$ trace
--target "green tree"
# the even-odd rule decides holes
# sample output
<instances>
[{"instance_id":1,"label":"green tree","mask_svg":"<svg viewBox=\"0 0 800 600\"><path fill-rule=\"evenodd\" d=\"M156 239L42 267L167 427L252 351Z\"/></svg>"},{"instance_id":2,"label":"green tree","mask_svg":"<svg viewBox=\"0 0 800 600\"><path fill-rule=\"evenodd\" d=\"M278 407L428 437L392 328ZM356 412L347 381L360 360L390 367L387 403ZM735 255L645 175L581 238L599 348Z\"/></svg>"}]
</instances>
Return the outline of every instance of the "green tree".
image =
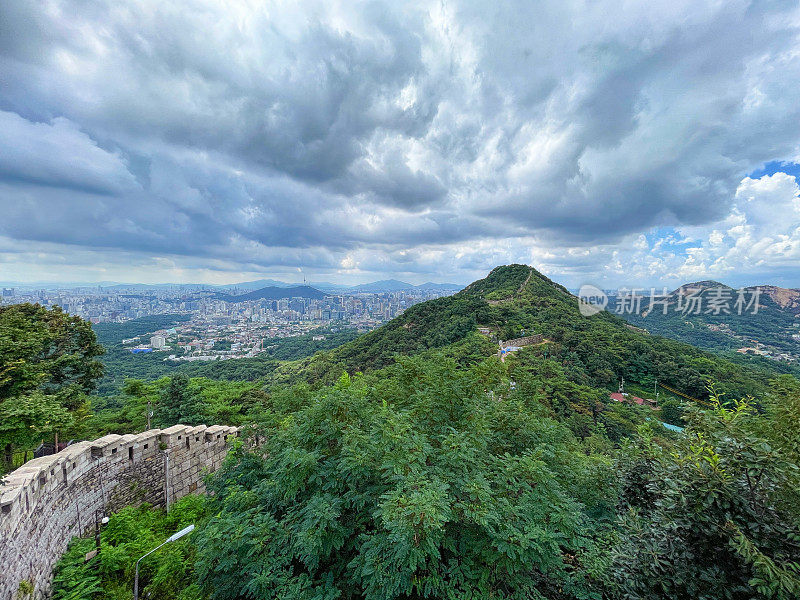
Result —
<instances>
[{"instance_id":1,"label":"green tree","mask_svg":"<svg viewBox=\"0 0 800 600\"><path fill-rule=\"evenodd\" d=\"M675 399L668 399L660 403L661 417L663 421L674 425L681 426L685 424L683 419L684 411L679 401Z\"/></svg>"},{"instance_id":2,"label":"green tree","mask_svg":"<svg viewBox=\"0 0 800 600\"><path fill-rule=\"evenodd\" d=\"M591 519L580 496L594 503L613 501L613 486L606 486L611 467L583 454L567 428L541 415L545 409L532 399L529 404L509 391L500 371L494 373L478 368L461 373L453 362L440 359L431 361L403 359L381 378L342 377L335 386L316 393L298 408L285 408L280 393L269 398L275 412L268 422L266 443L257 455L239 451L213 486L212 513L217 515L198 536L198 575L216 599L261 598L599 598L603 567L596 535L599 524Z\"/></svg>"},{"instance_id":3,"label":"green tree","mask_svg":"<svg viewBox=\"0 0 800 600\"><path fill-rule=\"evenodd\" d=\"M58 306L49 309L33 303L0 307L0 441L8 456L15 445L28 448L40 440L61 431L66 433L73 422L71 414L87 407L87 394L93 390L96 382L102 375L102 364L95 358L103 354L103 348L97 342L90 324L77 317L66 314Z\"/></svg>"},{"instance_id":4,"label":"green tree","mask_svg":"<svg viewBox=\"0 0 800 600\"><path fill-rule=\"evenodd\" d=\"M170 378L167 387L162 391L155 415L159 426L168 427L180 423L190 425L202 424L206 419L205 405L201 396L190 384L190 380L185 374L179 373Z\"/></svg>"},{"instance_id":5,"label":"green tree","mask_svg":"<svg viewBox=\"0 0 800 600\"><path fill-rule=\"evenodd\" d=\"M689 426L674 451L652 456L650 461L634 461L626 477L633 485L624 486L630 493L622 496L630 510L622 519L622 542L616 553L614 570L624 598L650 599L663 598L728 598L738 600L776 598L788 600L800 597L800 520L795 499L800 480L796 461L779 445L770 444L758 431L765 429L764 417L756 412L749 402L738 402L731 408L725 408L717 396L713 396L714 410L690 412ZM800 421L783 424L792 434L787 440L796 440L800 434Z\"/></svg>"},{"instance_id":6,"label":"green tree","mask_svg":"<svg viewBox=\"0 0 800 600\"><path fill-rule=\"evenodd\" d=\"M798 435L798 424L800 424L800 381L789 375L783 375L772 381L772 390L766 401L766 407L767 419L760 421L762 426L760 431L774 446L781 449L789 459L800 464L800 435Z\"/></svg>"}]
</instances>

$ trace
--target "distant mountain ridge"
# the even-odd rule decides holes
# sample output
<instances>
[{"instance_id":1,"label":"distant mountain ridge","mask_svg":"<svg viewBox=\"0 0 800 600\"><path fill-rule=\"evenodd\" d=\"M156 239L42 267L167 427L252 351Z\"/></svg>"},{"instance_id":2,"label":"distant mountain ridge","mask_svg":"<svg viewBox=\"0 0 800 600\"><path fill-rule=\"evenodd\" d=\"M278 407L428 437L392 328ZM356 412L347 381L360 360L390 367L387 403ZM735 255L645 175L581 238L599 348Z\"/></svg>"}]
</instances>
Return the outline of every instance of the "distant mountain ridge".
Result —
<instances>
[{"instance_id":1,"label":"distant mountain ridge","mask_svg":"<svg viewBox=\"0 0 800 600\"><path fill-rule=\"evenodd\" d=\"M683 284L668 294L671 298L682 294L697 293L701 295L719 288L729 293L736 293L741 289L748 295L760 289L760 301L767 300L767 302L759 305L767 307L773 305L779 309L788 311L796 316L800 315L800 288L787 288L771 285L748 286L743 288L734 288L718 281L709 280Z\"/></svg>"},{"instance_id":2,"label":"distant mountain ridge","mask_svg":"<svg viewBox=\"0 0 800 600\"><path fill-rule=\"evenodd\" d=\"M775 286L768 285L760 287L762 294L766 294L778 307L784 310L788 310L796 316L800 316L800 289L792 288L783 288Z\"/></svg>"},{"instance_id":3,"label":"distant mountain ridge","mask_svg":"<svg viewBox=\"0 0 800 600\"><path fill-rule=\"evenodd\" d=\"M352 286L346 289L355 292L367 292L369 293L399 291L414 288L412 284L393 279L383 280L370 283Z\"/></svg>"},{"instance_id":4,"label":"distant mountain ridge","mask_svg":"<svg viewBox=\"0 0 800 600\"><path fill-rule=\"evenodd\" d=\"M78 282L60 283L41 282L32 284L23 284L12 282L7 282L0 284L5 287L17 287L21 290L40 289L99 289L117 292L129 290L143 291L150 290L163 290L212 291L223 290L233 292L249 292L270 287L289 288L307 285L319 290L337 293L377 293L408 290L449 290L456 291L465 287L461 284L428 282L418 285L392 279L354 285L349 285L327 282L289 283L272 279L261 279L231 284L169 283L152 284L134 283L123 283L108 281L93 283L82 283Z\"/></svg>"},{"instance_id":5,"label":"distant mountain ridge","mask_svg":"<svg viewBox=\"0 0 800 600\"><path fill-rule=\"evenodd\" d=\"M218 293L213 296L216 299L234 303L254 300L267 299L273 300L299 297L313 299L322 299L327 295L323 292L310 286L305 285L301 286L285 287L270 286L266 287L242 294L234 295L222 293Z\"/></svg>"},{"instance_id":6,"label":"distant mountain ridge","mask_svg":"<svg viewBox=\"0 0 800 600\"><path fill-rule=\"evenodd\" d=\"M292 287L300 284L289 284L278 280L270 279L262 279L251 281L233 284L215 285L207 286L213 288L218 289L235 290L239 289L252 291L269 287Z\"/></svg>"},{"instance_id":7,"label":"distant mountain ridge","mask_svg":"<svg viewBox=\"0 0 800 600\"><path fill-rule=\"evenodd\" d=\"M734 289L718 281L710 280L704 280L696 282L684 284L680 286L671 292L669 296L675 296L681 294L687 295L685 294L695 293L699 290L704 291L709 289L720 288L730 290Z\"/></svg>"},{"instance_id":8,"label":"distant mountain ridge","mask_svg":"<svg viewBox=\"0 0 800 600\"><path fill-rule=\"evenodd\" d=\"M767 285L742 288L742 298L738 290L717 281L705 280L682 285L660 299L666 301L666 315L662 304L649 311L649 297L643 298L638 314L623 310L619 311L620 315L633 325L643 328L649 332L685 342L710 351L721 352L735 351L791 361L800 359L800 290ZM716 310L711 302L725 296L730 300L724 304L724 310ZM690 294L699 298L698 304L688 305ZM616 307L613 300L608 309L614 311Z\"/></svg>"}]
</instances>

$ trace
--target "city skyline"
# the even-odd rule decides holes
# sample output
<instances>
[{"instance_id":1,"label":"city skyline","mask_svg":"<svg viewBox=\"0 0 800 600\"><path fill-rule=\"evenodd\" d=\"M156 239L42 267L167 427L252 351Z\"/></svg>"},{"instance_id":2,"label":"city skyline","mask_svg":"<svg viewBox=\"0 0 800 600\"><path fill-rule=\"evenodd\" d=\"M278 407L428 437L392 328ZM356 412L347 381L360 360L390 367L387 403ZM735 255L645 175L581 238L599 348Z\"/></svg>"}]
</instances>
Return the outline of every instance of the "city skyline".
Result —
<instances>
[{"instance_id":1,"label":"city skyline","mask_svg":"<svg viewBox=\"0 0 800 600\"><path fill-rule=\"evenodd\" d=\"M351 293L358 292L360 288L371 288L377 286L380 290L389 291L434 286L444 289L459 290L470 282L462 283L424 281L420 283L413 283L394 279L357 282L351 285L330 282L294 281L286 281L271 279L258 279L245 281L235 281L228 283L208 283L191 281L183 282L172 282L158 281L151 283L136 281L60 281L0 281L0 288L27 290L58 290L126 288L133 289L140 287L148 289L188 288L230 290L255 290L268 287L296 287L307 286L316 288L324 292L338 293L345 292ZM383 288L380 284L386 284Z\"/></svg>"},{"instance_id":2,"label":"city skyline","mask_svg":"<svg viewBox=\"0 0 800 600\"><path fill-rule=\"evenodd\" d=\"M359 332L369 331L398 316L414 304L453 293L455 289L409 289L380 292L360 292L350 289L322 293L307 286L278 287L287 294L276 298L250 294L232 295L220 290L200 290L173 286L161 288L110 289L84 288L53 290L20 290L0 287L0 305L32 303L59 307L65 312L97 324L148 323L137 335L113 341L111 351L124 350L123 354L155 353L158 359L176 363L251 358L268 351L273 340L344 329L352 329ZM325 341L323 333L320 337L315 335L311 341ZM167 319L167 327L158 319Z\"/></svg>"}]
</instances>

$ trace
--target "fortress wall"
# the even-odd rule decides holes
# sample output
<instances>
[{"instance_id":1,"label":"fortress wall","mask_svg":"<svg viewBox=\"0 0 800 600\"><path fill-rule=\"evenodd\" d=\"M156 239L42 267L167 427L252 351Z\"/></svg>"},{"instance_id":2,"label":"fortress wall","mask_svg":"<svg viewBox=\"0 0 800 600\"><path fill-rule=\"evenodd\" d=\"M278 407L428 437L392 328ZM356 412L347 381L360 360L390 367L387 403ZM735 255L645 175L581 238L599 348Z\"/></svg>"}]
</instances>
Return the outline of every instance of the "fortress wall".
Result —
<instances>
[{"instance_id":1,"label":"fortress wall","mask_svg":"<svg viewBox=\"0 0 800 600\"><path fill-rule=\"evenodd\" d=\"M136 435L108 435L96 440L76 443L56 454L32 460L4 477L0 490L0 600L13 600L25 580L34 586L37 597L47 597L50 588L52 569L72 538L94 528L96 510L99 517L114 512L125 506L148 502L157 506L164 506L190 493L204 493L203 475L219 468L227 453L229 436L239 435L237 428L224 426L196 426L176 425L164 430L153 429Z\"/></svg>"},{"instance_id":2,"label":"fortress wall","mask_svg":"<svg viewBox=\"0 0 800 600\"><path fill-rule=\"evenodd\" d=\"M503 341L501 346L506 347L513 346L522 347L541 343L544 339L543 335L539 334L529 336Z\"/></svg>"}]
</instances>

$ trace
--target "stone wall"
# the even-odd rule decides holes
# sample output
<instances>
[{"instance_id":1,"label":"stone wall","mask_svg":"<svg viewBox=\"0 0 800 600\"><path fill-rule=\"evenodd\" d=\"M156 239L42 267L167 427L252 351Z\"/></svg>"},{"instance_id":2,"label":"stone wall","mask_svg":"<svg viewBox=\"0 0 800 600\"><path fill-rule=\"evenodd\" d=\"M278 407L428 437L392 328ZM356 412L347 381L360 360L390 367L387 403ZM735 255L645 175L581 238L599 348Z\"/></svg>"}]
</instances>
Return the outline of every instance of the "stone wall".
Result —
<instances>
[{"instance_id":1,"label":"stone wall","mask_svg":"<svg viewBox=\"0 0 800 600\"><path fill-rule=\"evenodd\" d=\"M535 335L529 336L503 341L500 342L501 347L510 347L512 346L521 347L538 344L544 341L544 337L540 333Z\"/></svg>"},{"instance_id":2,"label":"stone wall","mask_svg":"<svg viewBox=\"0 0 800 600\"><path fill-rule=\"evenodd\" d=\"M203 475L217 470L228 452L228 437L238 435L237 428L224 426L196 426L177 425L163 430L150 430L137 435L108 435L94 441L78 442L53 455L35 459L4 477L0 492L0 600L15 599L22 581L34 585L37 599L49 594L53 566L64 552L70 539L94 527L95 515L110 514L125 506L148 502L157 506L165 506L190 493L204 493Z\"/></svg>"}]
</instances>

